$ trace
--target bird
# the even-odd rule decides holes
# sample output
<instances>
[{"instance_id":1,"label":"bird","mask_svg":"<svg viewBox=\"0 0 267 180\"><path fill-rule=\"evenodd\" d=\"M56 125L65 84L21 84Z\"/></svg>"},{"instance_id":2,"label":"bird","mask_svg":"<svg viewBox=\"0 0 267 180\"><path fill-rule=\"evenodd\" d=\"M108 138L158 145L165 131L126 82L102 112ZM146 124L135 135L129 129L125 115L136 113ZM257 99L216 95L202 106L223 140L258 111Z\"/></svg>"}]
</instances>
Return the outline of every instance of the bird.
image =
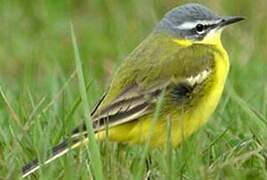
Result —
<instances>
[{"instance_id":1,"label":"bird","mask_svg":"<svg viewBox=\"0 0 267 180\"><path fill-rule=\"evenodd\" d=\"M162 19L158 22L152 31L125 59L115 73L107 90L104 94L91 113L92 125L95 135L96 140L100 142L105 139L116 142L129 145L138 144L146 144L149 137L149 148L163 148L170 133L170 138L169 142L173 148L178 146L206 123L216 108L222 95L230 66L228 54L224 48L221 41L221 35L226 26L245 20L243 16L220 16L205 6L195 3L190 3L175 7L165 14ZM85 121L71 132L70 137L53 148L50 158L41 164L36 159L22 167L22 176L25 177L38 170L41 166L49 163L71 150L79 146L88 142L87 131ZM160 107L156 115L156 110L160 103ZM170 121L171 127L166 128Z\"/></svg>"}]
</instances>

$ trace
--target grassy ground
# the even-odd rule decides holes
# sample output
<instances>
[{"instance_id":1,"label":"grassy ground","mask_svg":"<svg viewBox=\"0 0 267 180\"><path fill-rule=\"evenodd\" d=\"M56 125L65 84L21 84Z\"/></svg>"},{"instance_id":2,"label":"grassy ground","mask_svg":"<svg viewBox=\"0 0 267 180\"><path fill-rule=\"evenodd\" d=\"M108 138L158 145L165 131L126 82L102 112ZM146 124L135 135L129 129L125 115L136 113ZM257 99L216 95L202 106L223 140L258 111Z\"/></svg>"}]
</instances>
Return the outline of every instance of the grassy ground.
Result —
<instances>
[{"instance_id":1,"label":"grassy ground","mask_svg":"<svg viewBox=\"0 0 267 180\"><path fill-rule=\"evenodd\" d=\"M46 153L51 147L59 142L76 125L84 118L83 106L75 104L80 93L71 38L70 21L72 21L76 34L85 76L85 83L89 84L88 95L88 101L91 109L107 86L113 71L134 47L144 39L152 29L155 24L165 12L176 5L190 1L158 0L126 0L102 0L54 1L50 0L24 1L16 0L12 1L0 0L0 15L1 19L0 34L0 179L15 179L19 178L21 168L24 163L36 156L43 160L47 157ZM223 41L231 59L231 71L223 97L217 110L207 125L178 148L166 154L155 149L151 154L153 162L151 168L154 179L266 179L267 175L267 69L267 46L266 10L267 6L265 0L252 1L248 0L225 1L221 0L211 1L201 1L201 3L209 6L222 14L247 16L247 21L228 29L224 34ZM108 142L101 144L101 153L104 175L107 179L135 179L138 170L139 162L142 157L143 147L130 147ZM87 149L84 147L74 151L44 168L29 179L89 179L91 172Z\"/></svg>"}]
</instances>

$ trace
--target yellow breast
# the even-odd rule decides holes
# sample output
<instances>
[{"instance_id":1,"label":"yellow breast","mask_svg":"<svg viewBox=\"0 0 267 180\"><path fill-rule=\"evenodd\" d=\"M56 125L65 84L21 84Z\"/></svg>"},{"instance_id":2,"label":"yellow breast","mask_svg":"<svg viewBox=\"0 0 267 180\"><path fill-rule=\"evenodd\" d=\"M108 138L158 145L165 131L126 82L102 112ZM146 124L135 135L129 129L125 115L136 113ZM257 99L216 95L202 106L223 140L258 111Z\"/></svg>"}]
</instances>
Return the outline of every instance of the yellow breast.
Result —
<instances>
[{"instance_id":1,"label":"yellow breast","mask_svg":"<svg viewBox=\"0 0 267 180\"><path fill-rule=\"evenodd\" d=\"M228 74L229 68L229 62L227 53L222 46L217 46L218 52L215 52L214 57L214 66L213 73L211 74L207 83L207 87L203 89L205 91L203 96L197 100L197 104L192 105L195 106L188 111L183 114L178 114L174 112L172 116L170 116L172 120L171 125L172 126L171 131L171 140L173 147L178 145L204 125L208 120L211 115L214 111L217 106L223 91L226 79ZM151 146L156 147L161 147L166 145L166 141L168 137L168 129L166 124L160 123L157 125L162 127L155 127L156 131L152 139Z\"/></svg>"},{"instance_id":2,"label":"yellow breast","mask_svg":"<svg viewBox=\"0 0 267 180\"><path fill-rule=\"evenodd\" d=\"M214 111L217 106L223 91L225 83L229 70L229 65L228 54L221 45L217 47L219 53L214 53L214 63L215 61L213 72L209 80L209 84L210 86L205 94L199 102L199 104L191 111L185 115L185 119L181 124L176 124L174 128L182 129L178 133L173 133L173 138L172 140L174 145L178 145L183 139L189 136L197 130L207 122L210 116Z\"/></svg>"},{"instance_id":3,"label":"yellow breast","mask_svg":"<svg viewBox=\"0 0 267 180\"><path fill-rule=\"evenodd\" d=\"M165 147L168 137L172 138L167 141L171 141L173 146L177 146L178 145L193 133L196 131L206 123L218 104L219 101L222 94L229 69L229 62L227 53L222 46L215 46L218 51L214 51L214 68L212 74L211 74L207 83L207 87L204 87L203 91L205 91L203 96L199 98L193 108L183 114L177 114L177 111L172 112L169 117L163 117L165 120L158 120L159 122L153 128L153 134L151 138L151 147ZM130 143L146 143L146 137L150 129L150 123L151 119L142 119L132 130L129 137ZM168 128L168 124L167 122L168 118L171 120L171 129ZM171 133L167 132L171 130Z\"/></svg>"}]
</instances>

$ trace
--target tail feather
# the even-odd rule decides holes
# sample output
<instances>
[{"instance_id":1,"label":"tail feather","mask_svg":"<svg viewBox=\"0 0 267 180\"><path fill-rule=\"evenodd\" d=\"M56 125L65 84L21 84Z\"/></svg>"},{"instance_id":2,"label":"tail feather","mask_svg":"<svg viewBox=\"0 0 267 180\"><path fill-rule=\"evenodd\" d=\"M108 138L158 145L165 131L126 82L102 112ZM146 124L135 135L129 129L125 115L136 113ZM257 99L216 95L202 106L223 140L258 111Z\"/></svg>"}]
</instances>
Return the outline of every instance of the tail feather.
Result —
<instances>
[{"instance_id":1,"label":"tail feather","mask_svg":"<svg viewBox=\"0 0 267 180\"><path fill-rule=\"evenodd\" d=\"M36 159L25 165L22 169L22 177L24 178L38 170L41 166L48 164L51 162L67 153L69 151L77 147L82 144L87 142L88 138L87 139L87 135L85 132L84 136L79 135L75 133L70 139L71 140L65 140L53 148L52 151L50 158L48 158L45 162L41 163Z\"/></svg>"},{"instance_id":2,"label":"tail feather","mask_svg":"<svg viewBox=\"0 0 267 180\"><path fill-rule=\"evenodd\" d=\"M72 149L76 148L77 147L82 144L86 143L88 141L87 134L87 130L86 125L87 124L83 123L81 125L77 127L72 131L72 135L70 138L70 139L65 140L53 148L52 147L52 152L50 158L45 161L46 162L40 163L37 158L25 165L22 169L22 177L24 178L38 170L41 166L48 164L54 160L60 157L65 154ZM105 93L96 105L93 110L91 114L92 117L102 102L106 95L106 93ZM93 124L95 133L98 131L96 127L94 127L98 124Z\"/></svg>"}]
</instances>

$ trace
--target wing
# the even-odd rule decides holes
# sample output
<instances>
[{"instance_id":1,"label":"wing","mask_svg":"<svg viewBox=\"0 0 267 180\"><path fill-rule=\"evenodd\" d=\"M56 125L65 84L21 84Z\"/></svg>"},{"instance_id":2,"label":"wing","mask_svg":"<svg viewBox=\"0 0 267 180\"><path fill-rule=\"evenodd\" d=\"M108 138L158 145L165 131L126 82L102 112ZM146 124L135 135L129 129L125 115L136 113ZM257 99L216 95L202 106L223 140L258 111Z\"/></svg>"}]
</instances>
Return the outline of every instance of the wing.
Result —
<instances>
[{"instance_id":1,"label":"wing","mask_svg":"<svg viewBox=\"0 0 267 180\"><path fill-rule=\"evenodd\" d=\"M152 106L153 107L157 101L162 91L167 88L169 83L163 83L153 87L149 89L145 89L139 86L139 85L135 83L128 87L111 103L109 105L97 110L92 116L94 129L97 131L104 129L106 127L105 124L108 123L108 126L111 127L131 121L136 119L149 113L153 110Z\"/></svg>"},{"instance_id":2,"label":"wing","mask_svg":"<svg viewBox=\"0 0 267 180\"><path fill-rule=\"evenodd\" d=\"M195 45L188 47L180 47L172 38L161 35L152 34L151 36L138 47L133 52L126 60L124 64L119 69L115 75L110 87L106 95L92 115L94 123L93 126L96 131L104 129L107 122L109 128L111 127L135 120L142 116L151 113L163 89L169 90L172 94L181 99L186 95L187 91L192 89L196 85L201 83L208 77L211 72L213 61L212 47L210 47L199 45Z\"/></svg>"}]
</instances>

